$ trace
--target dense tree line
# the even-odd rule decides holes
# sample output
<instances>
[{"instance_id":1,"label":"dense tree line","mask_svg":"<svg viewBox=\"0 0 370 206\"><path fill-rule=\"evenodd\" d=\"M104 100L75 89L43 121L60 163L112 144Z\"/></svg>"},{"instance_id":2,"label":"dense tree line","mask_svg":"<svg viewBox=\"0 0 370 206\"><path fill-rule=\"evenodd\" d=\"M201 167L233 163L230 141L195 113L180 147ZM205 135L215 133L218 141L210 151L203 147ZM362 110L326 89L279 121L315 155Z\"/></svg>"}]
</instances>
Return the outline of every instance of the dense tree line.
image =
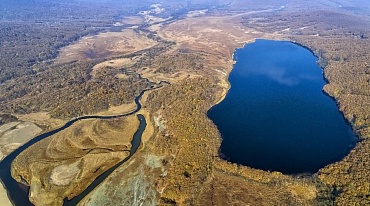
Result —
<instances>
[{"instance_id":1,"label":"dense tree line","mask_svg":"<svg viewBox=\"0 0 370 206\"><path fill-rule=\"evenodd\" d=\"M43 111L51 112L51 116L62 118L69 118L79 116L85 114L90 114L108 109L111 106L119 105L125 103L131 103L138 94L143 90L149 87L150 83L140 77L136 73L130 75L129 78L123 79L116 78L115 75L124 71L109 67L104 68L98 72L94 79L91 79L90 73L92 67L97 62L92 61L88 62L76 62L68 64L58 65L51 66L44 71L34 75L21 77L14 81L8 82L6 86L0 87L2 104L0 110L23 114L27 113Z\"/></svg>"}]
</instances>

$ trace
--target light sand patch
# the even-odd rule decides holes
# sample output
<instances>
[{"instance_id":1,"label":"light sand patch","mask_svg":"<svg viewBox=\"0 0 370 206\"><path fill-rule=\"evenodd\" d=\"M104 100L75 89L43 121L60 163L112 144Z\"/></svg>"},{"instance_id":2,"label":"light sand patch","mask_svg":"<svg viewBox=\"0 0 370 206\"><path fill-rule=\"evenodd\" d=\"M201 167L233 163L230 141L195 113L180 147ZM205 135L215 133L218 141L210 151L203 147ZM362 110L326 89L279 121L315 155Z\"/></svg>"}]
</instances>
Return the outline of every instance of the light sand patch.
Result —
<instances>
[{"instance_id":1,"label":"light sand patch","mask_svg":"<svg viewBox=\"0 0 370 206\"><path fill-rule=\"evenodd\" d=\"M121 58L117 59L105 61L95 65L92 69L91 73L89 74L93 77L91 78L95 78L96 75L98 71L105 67L112 67L118 69L120 68L129 67L136 63L136 59L134 58Z\"/></svg>"},{"instance_id":2,"label":"light sand patch","mask_svg":"<svg viewBox=\"0 0 370 206\"><path fill-rule=\"evenodd\" d=\"M120 32L110 32L102 33L92 36L84 37L80 39L77 43L70 45L61 49L59 57L54 61L57 63L64 63L76 60L94 59L99 58L104 58L128 54L137 51L152 47L156 44L156 42L146 37L146 35L138 33L131 29L125 29Z\"/></svg>"},{"instance_id":3,"label":"light sand patch","mask_svg":"<svg viewBox=\"0 0 370 206\"><path fill-rule=\"evenodd\" d=\"M12 206L12 205L7 195L7 192L3 186L2 182L1 184L0 182L0 202L2 206Z\"/></svg>"},{"instance_id":4,"label":"light sand patch","mask_svg":"<svg viewBox=\"0 0 370 206\"><path fill-rule=\"evenodd\" d=\"M6 156L15 150L19 147L23 145L22 143L11 143L1 146L0 147L0 160L4 159Z\"/></svg>"},{"instance_id":5,"label":"light sand patch","mask_svg":"<svg viewBox=\"0 0 370 206\"><path fill-rule=\"evenodd\" d=\"M153 6L151 10L149 11L141 11L137 14L139 15L143 15L141 16L145 19L145 23L152 24L163 22L167 20L172 19L172 17L169 17L165 19L163 18L157 17L150 14L158 14L162 12L163 10L160 6L159 4L154 4L151 6Z\"/></svg>"},{"instance_id":6,"label":"light sand patch","mask_svg":"<svg viewBox=\"0 0 370 206\"><path fill-rule=\"evenodd\" d=\"M207 14L205 13L208 12L208 9L203 9L205 10L199 10L189 11L186 16L189 17L195 17L203 15Z\"/></svg>"},{"instance_id":7,"label":"light sand patch","mask_svg":"<svg viewBox=\"0 0 370 206\"><path fill-rule=\"evenodd\" d=\"M145 117L147 124L147 125L144 132L143 131L142 138L142 143L144 147L145 145L145 143L150 139L154 132L154 128L150 115L148 111L144 109L143 108L140 112L140 114L141 114Z\"/></svg>"},{"instance_id":8,"label":"light sand patch","mask_svg":"<svg viewBox=\"0 0 370 206\"><path fill-rule=\"evenodd\" d=\"M130 77L128 75L120 73L120 74L115 75L115 78L120 79L127 79Z\"/></svg>"},{"instance_id":9,"label":"light sand patch","mask_svg":"<svg viewBox=\"0 0 370 206\"><path fill-rule=\"evenodd\" d=\"M162 167L163 166L162 161L164 159L163 155L161 158L161 156L151 155L153 154L148 154L147 156L146 154L145 160L145 164L151 168L153 169Z\"/></svg>"},{"instance_id":10,"label":"light sand patch","mask_svg":"<svg viewBox=\"0 0 370 206\"><path fill-rule=\"evenodd\" d=\"M0 160L2 160L5 156L9 154L20 146L24 144L33 138L43 130L33 123L29 122L12 122L2 125L0 128Z\"/></svg>"},{"instance_id":11,"label":"light sand patch","mask_svg":"<svg viewBox=\"0 0 370 206\"><path fill-rule=\"evenodd\" d=\"M128 17L124 17L122 21L122 23L127 24L139 24L143 23L144 19L142 17L136 16L132 16Z\"/></svg>"},{"instance_id":12,"label":"light sand patch","mask_svg":"<svg viewBox=\"0 0 370 206\"><path fill-rule=\"evenodd\" d=\"M50 182L55 185L64 186L70 184L75 177L75 176L82 170L78 168L78 163L80 162L74 162L74 163L66 165L60 165L54 168L52 171L50 178Z\"/></svg>"},{"instance_id":13,"label":"light sand patch","mask_svg":"<svg viewBox=\"0 0 370 206\"><path fill-rule=\"evenodd\" d=\"M117 22L112 25L114 26L120 26L124 25L120 22Z\"/></svg>"},{"instance_id":14,"label":"light sand patch","mask_svg":"<svg viewBox=\"0 0 370 206\"><path fill-rule=\"evenodd\" d=\"M151 11L152 13L159 14L165 10L165 9L161 7L161 4L152 4L151 6L150 4Z\"/></svg>"},{"instance_id":15,"label":"light sand patch","mask_svg":"<svg viewBox=\"0 0 370 206\"><path fill-rule=\"evenodd\" d=\"M156 127L158 128L160 132L164 132L165 131L167 127L166 128L166 123L167 121L163 119L162 115L157 115L159 116L154 116L154 122Z\"/></svg>"},{"instance_id":16,"label":"light sand patch","mask_svg":"<svg viewBox=\"0 0 370 206\"><path fill-rule=\"evenodd\" d=\"M163 22L167 20L169 20L173 17L166 18L166 19L153 16L149 15L145 15L144 18L145 16L145 22L149 24L153 24Z\"/></svg>"},{"instance_id":17,"label":"light sand patch","mask_svg":"<svg viewBox=\"0 0 370 206\"><path fill-rule=\"evenodd\" d=\"M15 127L22 122L11 122L0 126L0 134L4 133L9 130L10 130Z\"/></svg>"}]
</instances>

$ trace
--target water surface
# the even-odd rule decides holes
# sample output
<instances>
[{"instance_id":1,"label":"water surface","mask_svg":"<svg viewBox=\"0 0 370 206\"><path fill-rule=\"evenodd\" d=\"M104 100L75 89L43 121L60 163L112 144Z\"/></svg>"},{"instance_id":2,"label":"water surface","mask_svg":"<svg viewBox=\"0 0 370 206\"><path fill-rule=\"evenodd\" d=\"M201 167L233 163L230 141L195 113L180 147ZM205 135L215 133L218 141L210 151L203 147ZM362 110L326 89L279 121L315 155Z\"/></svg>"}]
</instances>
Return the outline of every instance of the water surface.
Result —
<instances>
[{"instance_id":1,"label":"water surface","mask_svg":"<svg viewBox=\"0 0 370 206\"><path fill-rule=\"evenodd\" d=\"M254 43L248 44L243 48L236 50L234 56L236 63L229 77L231 88L223 101L209 110L208 115L220 130L223 140L221 147L221 152L229 161L265 170L278 171L289 174L296 173L312 173L329 164L342 159L356 143L352 130L338 110L335 101L323 93L322 89L325 83L321 69L317 64L317 58L307 49L292 42L264 40L258 40Z\"/></svg>"}]
</instances>

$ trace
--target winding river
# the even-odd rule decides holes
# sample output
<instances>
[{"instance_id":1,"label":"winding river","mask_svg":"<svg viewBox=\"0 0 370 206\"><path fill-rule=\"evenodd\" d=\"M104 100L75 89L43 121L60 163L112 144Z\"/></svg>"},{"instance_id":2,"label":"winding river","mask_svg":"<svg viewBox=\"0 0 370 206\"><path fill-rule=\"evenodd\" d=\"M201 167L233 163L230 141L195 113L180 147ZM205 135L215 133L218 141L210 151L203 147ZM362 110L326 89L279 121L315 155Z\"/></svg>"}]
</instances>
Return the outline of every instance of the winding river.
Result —
<instances>
[{"instance_id":1,"label":"winding river","mask_svg":"<svg viewBox=\"0 0 370 206\"><path fill-rule=\"evenodd\" d=\"M0 179L8 193L8 196L13 204L17 206L23 206L34 205L28 200L29 187L24 184L19 183L12 178L11 173L11 166L14 159L21 153L30 146L43 139L53 135L69 127L79 120L90 119L109 119L123 117L132 115L136 113L140 110L142 106L140 102L141 97L146 91L156 89L162 87L163 83L170 84L166 81L162 81L158 83L157 82L157 86L151 86L150 89L145 89L135 98L135 102L137 106L135 110L124 114L112 116L85 116L74 119L68 122L63 126L54 130L48 132L37 136L14 151L3 159L0 163ZM81 200L107 177L117 168L132 157L140 146L141 140L142 135L146 127L146 120L144 116L139 113L137 116L140 122L138 130L135 133L131 142L132 146L130 151L130 155L114 166L106 171L94 180L82 193L75 197L70 200L64 199L64 205L69 206L75 206Z\"/></svg>"}]
</instances>

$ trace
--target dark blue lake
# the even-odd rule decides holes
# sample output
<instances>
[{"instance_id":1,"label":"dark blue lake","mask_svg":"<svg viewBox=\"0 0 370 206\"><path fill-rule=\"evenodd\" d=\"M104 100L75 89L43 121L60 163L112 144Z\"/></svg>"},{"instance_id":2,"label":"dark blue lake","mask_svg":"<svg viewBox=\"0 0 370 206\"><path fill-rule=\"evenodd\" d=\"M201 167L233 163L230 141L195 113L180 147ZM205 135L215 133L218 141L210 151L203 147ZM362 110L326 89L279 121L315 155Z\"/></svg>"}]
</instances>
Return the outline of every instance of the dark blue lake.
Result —
<instances>
[{"instance_id":1,"label":"dark blue lake","mask_svg":"<svg viewBox=\"0 0 370 206\"><path fill-rule=\"evenodd\" d=\"M223 138L220 150L227 160L254 168L281 172L286 174L305 173L312 173L329 164L340 160L349 153L356 141L354 134L338 109L334 100L322 92L325 83L322 70L317 64L317 58L307 49L294 43L283 41L259 40L235 51L234 57L236 63L229 77L231 87L225 99L219 104L211 108L208 112L208 116L217 126Z\"/></svg>"}]
</instances>

